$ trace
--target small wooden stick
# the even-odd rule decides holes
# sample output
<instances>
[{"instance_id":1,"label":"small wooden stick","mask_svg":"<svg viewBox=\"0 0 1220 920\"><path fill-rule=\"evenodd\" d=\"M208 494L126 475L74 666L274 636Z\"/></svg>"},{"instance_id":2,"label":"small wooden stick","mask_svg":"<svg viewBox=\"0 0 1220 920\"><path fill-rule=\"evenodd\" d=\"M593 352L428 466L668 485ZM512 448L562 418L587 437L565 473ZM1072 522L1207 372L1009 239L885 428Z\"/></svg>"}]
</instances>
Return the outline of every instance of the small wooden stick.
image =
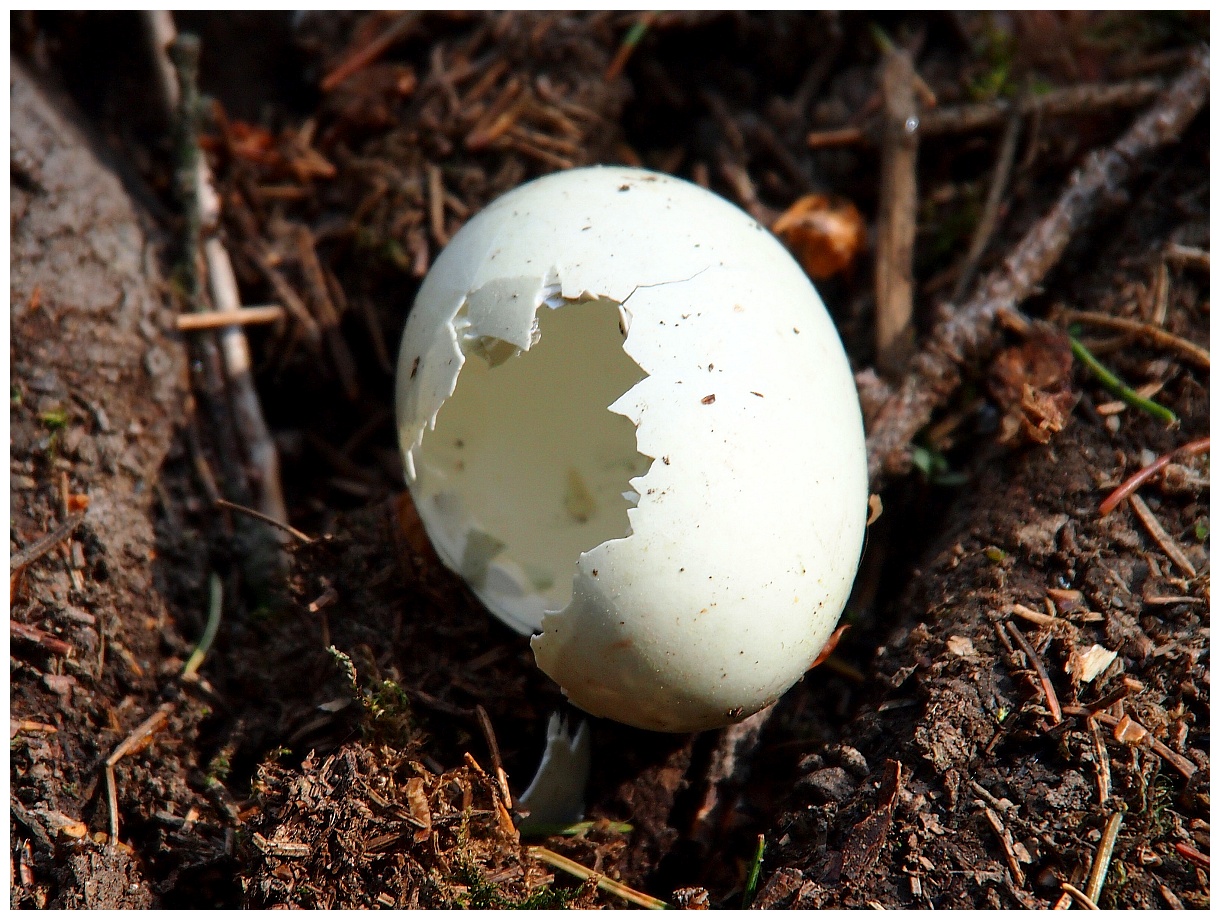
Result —
<instances>
[{"instance_id":1,"label":"small wooden stick","mask_svg":"<svg viewBox=\"0 0 1220 920\"><path fill-rule=\"evenodd\" d=\"M274 519L258 511L224 499L220 498L215 501L216 506L229 509L259 520L283 531L294 537L303 544L308 544L314 542L312 538L288 524Z\"/></svg>"},{"instance_id":2,"label":"small wooden stick","mask_svg":"<svg viewBox=\"0 0 1220 920\"><path fill-rule=\"evenodd\" d=\"M877 492L889 478L905 474L911 466L911 439L927 424L935 408L947 401L958 389L963 365L990 352L996 340L995 318L1003 312L1014 312L1018 304L1036 290L1078 232L1092 220L1103 196L1121 190L1156 150L1178 139L1208 99L1210 70L1208 51L1199 51L1184 74L1132 126L1109 150L1094 152L1072 176L1052 209L1028 231L1007 259L976 286L974 295L937 325L927 346L915 359L902 384L877 415L868 437L870 487Z\"/></svg>"},{"instance_id":3,"label":"small wooden stick","mask_svg":"<svg viewBox=\"0 0 1220 920\"><path fill-rule=\"evenodd\" d=\"M1069 311L1062 313L1062 320L1065 324L1076 323L1085 323L1104 328L1129 332L1174 351L1189 362L1205 370L1210 369L1210 355L1208 350L1180 337L1173 335L1157 325L1137 321L1092 311Z\"/></svg>"},{"instance_id":4,"label":"small wooden stick","mask_svg":"<svg viewBox=\"0 0 1220 920\"><path fill-rule=\"evenodd\" d=\"M1198 768L1192 761L1171 749L1151 734L1147 733L1147 741L1154 752L1173 766L1187 779L1191 777L1197 772ZM1103 712L1092 712L1091 717L1112 729L1119 725L1120 719Z\"/></svg>"},{"instance_id":5,"label":"small wooden stick","mask_svg":"<svg viewBox=\"0 0 1220 920\"><path fill-rule=\"evenodd\" d=\"M1025 876L1016 854L1012 837L999 815L990 807L984 805L984 814L997 836L1003 849L1016 886L1023 887L1025 883Z\"/></svg>"},{"instance_id":6,"label":"small wooden stick","mask_svg":"<svg viewBox=\"0 0 1220 920\"><path fill-rule=\"evenodd\" d=\"M119 824L117 790L114 768L119 761L140 747L153 734L164 726L175 707L174 703L168 702L162 704L157 710L133 730L116 748L104 763L104 769L107 791L110 833L109 845L112 849L117 845L119 837Z\"/></svg>"},{"instance_id":7,"label":"small wooden stick","mask_svg":"<svg viewBox=\"0 0 1220 920\"><path fill-rule=\"evenodd\" d=\"M193 331L214 329L230 325L248 325L270 323L282 320L287 315L283 307L275 305L248 306L235 309L221 310L198 313L180 314L176 319L176 325L179 331Z\"/></svg>"},{"instance_id":8,"label":"small wooden stick","mask_svg":"<svg viewBox=\"0 0 1220 920\"><path fill-rule=\"evenodd\" d=\"M1016 104L1008 100L997 100L993 102L936 108L925 114L921 121L921 133L926 136L968 132L1004 124L1015 111L1024 117L1040 113L1044 116L1058 116L1100 111L1121 106L1134 107L1146 104L1157 96L1165 87L1163 80L1152 78L1124 82L1110 85L1084 84L1052 90L1044 95L1027 97ZM867 128L843 127L809 133L806 144L813 149L867 143L873 138Z\"/></svg>"},{"instance_id":9,"label":"small wooden stick","mask_svg":"<svg viewBox=\"0 0 1220 920\"><path fill-rule=\"evenodd\" d=\"M1205 272L1210 271L1210 253L1200 248L1185 246L1175 243L1170 245L1166 248L1165 255L1166 259L1178 265L1195 268Z\"/></svg>"},{"instance_id":10,"label":"small wooden stick","mask_svg":"<svg viewBox=\"0 0 1220 920\"><path fill-rule=\"evenodd\" d=\"M1057 724L1062 721L1062 710L1048 673L1041 659L1024 635L1012 621L1008 621L1005 625L1026 656L1030 664L1038 674L1053 722Z\"/></svg>"},{"instance_id":11,"label":"small wooden stick","mask_svg":"<svg viewBox=\"0 0 1220 920\"><path fill-rule=\"evenodd\" d=\"M1138 494L1131 494L1129 501L1132 509L1150 535L1166 555L1184 572L1191 578L1195 578L1198 572L1183 551L1168 533L1164 529L1159 520L1144 501Z\"/></svg>"},{"instance_id":12,"label":"small wooden stick","mask_svg":"<svg viewBox=\"0 0 1220 920\"><path fill-rule=\"evenodd\" d=\"M511 809L513 800L502 761L498 744L490 718L482 705L478 704L476 708L476 716L485 737L499 789L506 807Z\"/></svg>"},{"instance_id":13,"label":"small wooden stick","mask_svg":"<svg viewBox=\"0 0 1220 920\"><path fill-rule=\"evenodd\" d=\"M1073 885L1067 882L1062 882L1061 887L1084 907L1089 910L1100 910L1097 904L1085 893L1081 891Z\"/></svg>"},{"instance_id":14,"label":"small wooden stick","mask_svg":"<svg viewBox=\"0 0 1220 920\"><path fill-rule=\"evenodd\" d=\"M1117 837L1123 821L1122 812L1114 812L1109 818L1097 849L1085 892L1089 899L1095 903L1099 900L1104 883L1112 858Z\"/></svg>"},{"instance_id":15,"label":"small wooden stick","mask_svg":"<svg viewBox=\"0 0 1220 920\"><path fill-rule=\"evenodd\" d=\"M598 888L639 906L656 910L668 909L666 902L635 890L623 884L587 868L568 858L541 846L529 846L526 853L540 861L583 880L595 879Z\"/></svg>"},{"instance_id":16,"label":"small wooden stick","mask_svg":"<svg viewBox=\"0 0 1220 920\"><path fill-rule=\"evenodd\" d=\"M1104 517L1114 510L1122 501L1132 494L1141 486L1174 460L1210 452L1210 437L1204 437L1188 443L1174 451L1161 456L1150 464L1142 468L1124 482L1102 502L1099 508L1099 516Z\"/></svg>"},{"instance_id":17,"label":"small wooden stick","mask_svg":"<svg viewBox=\"0 0 1220 920\"><path fill-rule=\"evenodd\" d=\"M954 302L959 301L965 294L977 271L978 265L993 235L998 222L1000 210L1014 162L1023 118L1018 108L1009 118L1001 142L995 168L983 212L975 231L952 296Z\"/></svg>"},{"instance_id":18,"label":"small wooden stick","mask_svg":"<svg viewBox=\"0 0 1220 920\"><path fill-rule=\"evenodd\" d=\"M912 322L913 296L913 255L918 201L916 171L919 137L919 120L913 85L915 72L910 53L890 46L884 54L881 77L885 106L885 123L883 136L875 286L876 312L876 364L883 374L893 377L902 375L915 346L915 337Z\"/></svg>"},{"instance_id":19,"label":"small wooden stick","mask_svg":"<svg viewBox=\"0 0 1220 920\"><path fill-rule=\"evenodd\" d=\"M10 558L10 573L14 574L28 566L74 534L84 519L85 513L80 511L68 517L65 521L48 533L27 547L13 554Z\"/></svg>"},{"instance_id":20,"label":"small wooden stick","mask_svg":"<svg viewBox=\"0 0 1220 920\"><path fill-rule=\"evenodd\" d=\"M417 10L399 13L384 31L367 44L351 53L337 66L326 75L321 82L320 87L323 92L330 92L355 73L373 63L414 28L421 15Z\"/></svg>"}]
</instances>

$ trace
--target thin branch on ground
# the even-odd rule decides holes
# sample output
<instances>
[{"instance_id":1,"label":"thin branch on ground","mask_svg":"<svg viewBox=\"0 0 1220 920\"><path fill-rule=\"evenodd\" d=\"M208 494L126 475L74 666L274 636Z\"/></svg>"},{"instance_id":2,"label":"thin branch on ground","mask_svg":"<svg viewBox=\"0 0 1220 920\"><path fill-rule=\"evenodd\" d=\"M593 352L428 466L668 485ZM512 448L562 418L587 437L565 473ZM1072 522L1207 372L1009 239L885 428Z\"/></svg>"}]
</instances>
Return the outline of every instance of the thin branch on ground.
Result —
<instances>
[{"instance_id":1,"label":"thin branch on ground","mask_svg":"<svg viewBox=\"0 0 1220 920\"><path fill-rule=\"evenodd\" d=\"M953 302L959 301L965 294L976 273L979 263L995 231L1014 162L1023 119L1018 107L1010 116L1005 128L983 212L975 231L951 298Z\"/></svg>"},{"instance_id":2,"label":"thin branch on ground","mask_svg":"<svg viewBox=\"0 0 1220 920\"><path fill-rule=\"evenodd\" d=\"M1210 437L1204 437L1188 443L1177 449L1158 458L1132 475L1108 496L1099 506L1099 516L1104 517L1117 508L1119 504L1172 462L1191 456L1210 452Z\"/></svg>"},{"instance_id":3,"label":"thin branch on ground","mask_svg":"<svg viewBox=\"0 0 1220 920\"><path fill-rule=\"evenodd\" d=\"M927 112L921 120L920 130L925 137L968 132L999 126L1007 122L1014 112L1022 116L1040 115L1046 117L1086 114L1122 107L1137 107L1153 100L1165 87L1164 80L1149 78L1113 84L1085 84L1052 90L1040 96L1029 96L1016 103L1005 99L984 103L940 107ZM811 132L805 140L812 149L868 143L875 139L872 126L845 126Z\"/></svg>"},{"instance_id":4,"label":"thin branch on ground","mask_svg":"<svg viewBox=\"0 0 1220 920\"><path fill-rule=\"evenodd\" d=\"M915 335L912 323L913 301L913 262L918 202L916 170L920 123L914 88L915 69L909 52L889 46L882 57L881 72L884 116L875 280L876 321L875 326L876 365L883 374L893 378L901 378L915 349Z\"/></svg>"},{"instance_id":5,"label":"thin branch on ground","mask_svg":"<svg viewBox=\"0 0 1220 920\"><path fill-rule=\"evenodd\" d=\"M1166 248L1165 257L1168 261L1180 266L1194 268L1206 272L1210 272L1210 252L1196 247L1191 247L1173 243Z\"/></svg>"},{"instance_id":6,"label":"thin branch on ground","mask_svg":"<svg viewBox=\"0 0 1220 920\"><path fill-rule=\"evenodd\" d=\"M1079 311L1069 310L1062 313L1061 320L1064 324L1083 323L1108 329L1129 332L1152 343L1173 351L1190 363L1204 370L1210 369L1210 355L1208 350L1178 336L1173 335L1157 325L1091 311Z\"/></svg>"},{"instance_id":7,"label":"thin branch on ground","mask_svg":"<svg viewBox=\"0 0 1220 920\"><path fill-rule=\"evenodd\" d=\"M1046 668L1039 655L1014 622L1008 621L1005 625L1025 655L1030 665L1038 675L1052 720L1056 724L1061 723L1063 716L1061 706Z\"/></svg>"},{"instance_id":8,"label":"thin branch on ground","mask_svg":"<svg viewBox=\"0 0 1220 920\"><path fill-rule=\"evenodd\" d=\"M973 296L956 311L939 322L924 350L917 355L901 387L880 411L868 439L870 482L875 492L888 480L904 475L911 467L911 440L929 421L934 410L953 396L960 382L962 366L991 352L997 337L995 320L1001 312L1015 312L1018 304L1035 291L1058 261L1071 240L1093 219L1102 198L1117 195L1158 148L1176 141L1205 104L1209 88L1209 55L1199 51L1193 64L1109 150L1093 152L1071 178L1056 204L1025 236L1004 263L979 283Z\"/></svg>"},{"instance_id":9,"label":"thin branch on ground","mask_svg":"<svg viewBox=\"0 0 1220 920\"><path fill-rule=\"evenodd\" d=\"M1085 893L1070 883L1066 882L1062 882L1061 887L1073 898L1079 902L1081 906L1089 910L1100 910L1097 904Z\"/></svg>"},{"instance_id":10,"label":"thin branch on ground","mask_svg":"<svg viewBox=\"0 0 1220 920\"><path fill-rule=\"evenodd\" d=\"M140 748L156 732L164 726L175 707L174 703L168 702L162 704L157 710L133 730L115 749L103 764L107 791L110 835L108 843L111 848L117 847L119 837L119 821L115 767L122 759Z\"/></svg>"},{"instance_id":11,"label":"thin branch on ground","mask_svg":"<svg viewBox=\"0 0 1220 920\"><path fill-rule=\"evenodd\" d=\"M1190 578L1196 578L1197 570L1178 544L1168 533L1144 500L1137 494L1131 494L1129 501L1132 509L1152 538L1170 560Z\"/></svg>"},{"instance_id":12,"label":"thin branch on ground","mask_svg":"<svg viewBox=\"0 0 1220 920\"><path fill-rule=\"evenodd\" d=\"M1085 892L1089 899L1095 903L1099 901L1112 858L1119 831L1123 821L1122 812L1114 812L1109 818L1097 849Z\"/></svg>"},{"instance_id":13,"label":"thin branch on ground","mask_svg":"<svg viewBox=\"0 0 1220 920\"><path fill-rule=\"evenodd\" d=\"M637 891L623 884L587 868L568 858L541 846L529 846L526 851L529 855L552 867L566 872L582 880L596 879L597 888L615 895L635 905L656 910L663 910L669 907L664 901Z\"/></svg>"},{"instance_id":14,"label":"thin branch on ground","mask_svg":"<svg viewBox=\"0 0 1220 920\"><path fill-rule=\"evenodd\" d=\"M62 523L27 547L14 553L10 558L10 575L15 574L24 569L73 535L84 519L86 512L78 512L73 514Z\"/></svg>"},{"instance_id":15,"label":"thin branch on ground","mask_svg":"<svg viewBox=\"0 0 1220 920\"><path fill-rule=\"evenodd\" d=\"M506 808L511 810L513 806L513 801L503 764L495 732L489 716L481 704L476 704L475 710L477 719L488 746L490 757L498 787Z\"/></svg>"},{"instance_id":16,"label":"thin branch on ground","mask_svg":"<svg viewBox=\"0 0 1220 920\"><path fill-rule=\"evenodd\" d=\"M314 538L312 538L288 524L274 519L254 509L220 498L215 501L216 506L235 511L275 527L292 536L300 542L306 544L314 542Z\"/></svg>"},{"instance_id":17,"label":"thin branch on ground","mask_svg":"<svg viewBox=\"0 0 1220 920\"><path fill-rule=\"evenodd\" d=\"M176 329L184 332L215 329L231 325L248 325L272 323L283 320L286 314L283 307L276 305L246 306L235 309L218 310L201 313L180 314L176 319Z\"/></svg>"}]
</instances>

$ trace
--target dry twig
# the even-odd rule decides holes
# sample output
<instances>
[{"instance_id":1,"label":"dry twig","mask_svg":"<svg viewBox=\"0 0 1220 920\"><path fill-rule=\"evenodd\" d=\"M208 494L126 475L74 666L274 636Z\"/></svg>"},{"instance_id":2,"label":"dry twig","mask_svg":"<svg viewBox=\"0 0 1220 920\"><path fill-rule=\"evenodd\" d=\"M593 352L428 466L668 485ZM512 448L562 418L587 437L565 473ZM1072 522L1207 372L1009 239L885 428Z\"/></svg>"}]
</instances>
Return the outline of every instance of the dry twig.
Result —
<instances>
[{"instance_id":1,"label":"dry twig","mask_svg":"<svg viewBox=\"0 0 1220 920\"><path fill-rule=\"evenodd\" d=\"M1012 254L977 286L975 294L956 312L939 323L925 349L917 355L899 391L883 406L869 436L869 471L873 490L878 490L886 479L906 474L911 464L910 443L915 434L926 425L934 409L949 399L961 380L961 366L990 352L996 337L995 318L1002 312L1011 311L1040 285L1074 236L1093 218L1103 195L1117 194L1156 149L1177 140L1205 103L1209 87L1209 54L1200 51L1191 66L1110 150L1094 152L1074 174L1054 207L1025 235Z\"/></svg>"},{"instance_id":2,"label":"dry twig","mask_svg":"<svg viewBox=\"0 0 1220 920\"><path fill-rule=\"evenodd\" d=\"M292 536L303 544L308 544L314 542L312 538L288 524L274 519L254 509L218 497L214 503L218 507L235 511L275 527Z\"/></svg>"},{"instance_id":3,"label":"dry twig","mask_svg":"<svg viewBox=\"0 0 1220 920\"><path fill-rule=\"evenodd\" d=\"M1137 494L1131 494L1129 501L1132 509L1150 535L1170 560L1191 578L1197 576L1197 571L1181 548L1165 530L1158 519L1141 497Z\"/></svg>"},{"instance_id":4,"label":"dry twig","mask_svg":"<svg viewBox=\"0 0 1220 920\"><path fill-rule=\"evenodd\" d=\"M1108 85L1085 84L1052 90L1044 95L1026 97L1016 104L1004 99L983 103L943 107L931 110L921 120L920 131L925 136L970 132L1003 124L1015 113L1023 117L1036 115L1044 117L1082 114L1120 107L1138 107L1154 99L1166 86L1160 79L1142 79ZM873 139L872 131L866 127L847 127L812 132L805 138L809 147L818 148L867 143Z\"/></svg>"},{"instance_id":5,"label":"dry twig","mask_svg":"<svg viewBox=\"0 0 1220 920\"><path fill-rule=\"evenodd\" d=\"M115 848L119 839L119 822L117 792L114 768L120 760L137 750L156 732L164 726L175 707L174 703L168 702L162 704L157 710L131 732L116 748L104 763L104 769L107 791L110 834L109 845Z\"/></svg>"},{"instance_id":6,"label":"dry twig","mask_svg":"<svg viewBox=\"0 0 1220 920\"><path fill-rule=\"evenodd\" d=\"M1150 464L1142 468L1125 481L1099 505L1099 516L1104 517L1117 508L1120 503L1172 462L1190 456L1210 452L1210 436L1192 441L1172 452L1161 456Z\"/></svg>"},{"instance_id":7,"label":"dry twig","mask_svg":"<svg viewBox=\"0 0 1220 920\"><path fill-rule=\"evenodd\" d=\"M1041 659L1024 635L1013 622L1008 621L1005 625L1026 656L1029 663L1034 669L1038 675L1053 722L1058 725L1062 720L1062 710L1048 673Z\"/></svg>"},{"instance_id":8,"label":"dry twig","mask_svg":"<svg viewBox=\"0 0 1220 920\"><path fill-rule=\"evenodd\" d=\"M527 849L527 853L540 861L583 880L595 879L597 887L602 890L615 895L633 904L650 909L663 910L669 907L664 901L642 893L585 867L570 859L541 846L532 846Z\"/></svg>"},{"instance_id":9,"label":"dry twig","mask_svg":"<svg viewBox=\"0 0 1220 920\"><path fill-rule=\"evenodd\" d=\"M179 331L194 331L215 329L230 325L250 325L277 322L284 318L286 312L282 306L275 305L249 306L234 309L218 310L201 313L180 314L176 319L176 326Z\"/></svg>"},{"instance_id":10,"label":"dry twig","mask_svg":"<svg viewBox=\"0 0 1220 920\"><path fill-rule=\"evenodd\" d=\"M1063 313L1062 320L1065 324L1076 323L1084 323L1109 329L1129 332L1173 351L1190 363L1204 370L1210 369L1210 355L1208 350L1180 337L1173 335L1157 325L1151 324L1091 311L1069 311Z\"/></svg>"},{"instance_id":11,"label":"dry twig","mask_svg":"<svg viewBox=\"0 0 1220 920\"><path fill-rule=\"evenodd\" d=\"M885 112L882 151L875 282L876 314L876 364L883 374L893 377L902 376L915 347L915 336L912 324L914 243L918 202L916 166L920 124L914 89L915 71L910 53L890 46L883 56L881 78Z\"/></svg>"},{"instance_id":12,"label":"dry twig","mask_svg":"<svg viewBox=\"0 0 1220 920\"><path fill-rule=\"evenodd\" d=\"M1089 910L1100 910L1097 904L1085 893L1070 883L1066 882L1061 882L1061 888L1082 905L1081 906Z\"/></svg>"},{"instance_id":13,"label":"dry twig","mask_svg":"<svg viewBox=\"0 0 1220 920\"><path fill-rule=\"evenodd\" d=\"M1112 858L1115 845L1123 819L1121 812L1114 812L1109 818L1097 849L1085 892L1089 899L1094 903L1098 902Z\"/></svg>"},{"instance_id":14,"label":"dry twig","mask_svg":"<svg viewBox=\"0 0 1220 920\"><path fill-rule=\"evenodd\" d=\"M69 517L61 524L27 547L13 554L10 558L10 574L14 574L24 569L73 535L86 516L84 512L77 512Z\"/></svg>"},{"instance_id":15,"label":"dry twig","mask_svg":"<svg viewBox=\"0 0 1220 920\"><path fill-rule=\"evenodd\" d=\"M980 260L997 226L1001 207L1015 158L1022 121L1022 117L1018 107L1008 119L997 156L995 168L982 215L973 235L967 255L963 263L951 299L955 302L961 299L974 278Z\"/></svg>"}]
</instances>

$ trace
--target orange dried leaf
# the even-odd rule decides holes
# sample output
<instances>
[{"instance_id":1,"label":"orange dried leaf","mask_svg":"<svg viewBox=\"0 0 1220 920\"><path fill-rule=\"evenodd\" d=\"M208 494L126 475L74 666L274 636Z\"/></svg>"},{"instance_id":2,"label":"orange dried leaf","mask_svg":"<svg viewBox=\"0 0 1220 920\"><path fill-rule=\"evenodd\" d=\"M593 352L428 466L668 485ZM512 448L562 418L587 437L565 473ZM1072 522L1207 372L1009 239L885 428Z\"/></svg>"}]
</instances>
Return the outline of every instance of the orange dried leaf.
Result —
<instances>
[{"instance_id":1,"label":"orange dried leaf","mask_svg":"<svg viewBox=\"0 0 1220 920\"><path fill-rule=\"evenodd\" d=\"M816 194L800 198L774 222L771 230L783 240L810 276L816 280L823 280L850 270L866 243L866 226L858 209L848 200Z\"/></svg>"}]
</instances>

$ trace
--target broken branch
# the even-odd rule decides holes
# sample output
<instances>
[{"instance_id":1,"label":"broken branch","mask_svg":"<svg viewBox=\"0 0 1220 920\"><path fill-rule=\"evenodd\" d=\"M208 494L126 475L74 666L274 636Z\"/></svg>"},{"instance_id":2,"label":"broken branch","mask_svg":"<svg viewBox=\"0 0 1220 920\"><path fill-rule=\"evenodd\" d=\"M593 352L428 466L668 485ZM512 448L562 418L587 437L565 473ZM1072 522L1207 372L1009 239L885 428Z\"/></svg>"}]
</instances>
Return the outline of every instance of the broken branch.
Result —
<instances>
[{"instance_id":1,"label":"broken branch","mask_svg":"<svg viewBox=\"0 0 1220 920\"><path fill-rule=\"evenodd\" d=\"M1199 51L1193 64L1109 150L1094 152L1073 175L1055 205L1024 237L1010 257L976 287L976 293L952 315L942 319L924 350L916 356L900 390L882 406L868 439L870 481L875 492L888 479L904 475L911 467L910 441L929 421L935 409L951 398L961 380L961 366L991 351L996 339L995 319L1001 312L1015 312L1018 304L1036 290L1076 234L1094 217L1103 194L1114 195L1127 184L1153 151L1177 140L1207 100L1210 80L1209 53Z\"/></svg>"}]
</instances>

